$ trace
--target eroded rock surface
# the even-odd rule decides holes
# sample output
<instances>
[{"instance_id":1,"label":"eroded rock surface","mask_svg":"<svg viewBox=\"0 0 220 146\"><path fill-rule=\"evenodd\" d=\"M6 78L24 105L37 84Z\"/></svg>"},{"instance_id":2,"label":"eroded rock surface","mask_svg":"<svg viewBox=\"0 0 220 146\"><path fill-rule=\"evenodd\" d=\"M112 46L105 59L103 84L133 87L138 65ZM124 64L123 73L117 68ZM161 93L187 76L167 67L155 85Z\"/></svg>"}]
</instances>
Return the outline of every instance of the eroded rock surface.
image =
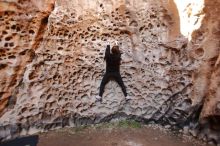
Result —
<instances>
[{"instance_id":1,"label":"eroded rock surface","mask_svg":"<svg viewBox=\"0 0 220 146\"><path fill-rule=\"evenodd\" d=\"M46 26L48 17L52 9L53 5L52 1L44 2L41 7L40 3L43 3L43 1L39 1L39 3L26 1L18 1L0 1L0 21L1 25L0 30L0 71L1 75L0 80L0 93L1 97L0 106L0 112L2 112L6 106L12 102L16 101L16 97L17 97L15 89L21 81L23 77L26 65L31 62L35 51L38 47L38 45L41 41L43 32Z\"/></svg>"},{"instance_id":2,"label":"eroded rock surface","mask_svg":"<svg viewBox=\"0 0 220 146\"><path fill-rule=\"evenodd\" d=\"M209 104L219 108L219 99L217 91L218 71L219 35L218 0L211 2L205 1L204 6L197 2L186 2L185 9L180 9L180 0L173 1L133 0L129 1L121 0L99 0L95 1L77 0L52 0L50 1L12 1L0 2L1 14L1 38L0 43L1 55L0 59L1 99L1 138L8 138L13 136L30 134L34 132L67 126L75 126L101 122L121 117L132 118L143 121L153 121L174 126L181 127L192 124L193 129L198 122L201 106L205 102L201 118L211 115L218 115L219 111L213 112L213 109L209 109ZM99 87L105 69L104 54L107 40L113 44L114 40L119 40L122 53L121 73L128 92L133 99L125 103L121 89L115 82L111 82L106 85L102 103L95 101L95 97L98 93ZM187 22L194 27L187 29L185 34L181 32L182 22ZM196 11L192 11L195 6L198 6ZM188 17L178 17L187 15Z\"/></svg>"}]
</instances>

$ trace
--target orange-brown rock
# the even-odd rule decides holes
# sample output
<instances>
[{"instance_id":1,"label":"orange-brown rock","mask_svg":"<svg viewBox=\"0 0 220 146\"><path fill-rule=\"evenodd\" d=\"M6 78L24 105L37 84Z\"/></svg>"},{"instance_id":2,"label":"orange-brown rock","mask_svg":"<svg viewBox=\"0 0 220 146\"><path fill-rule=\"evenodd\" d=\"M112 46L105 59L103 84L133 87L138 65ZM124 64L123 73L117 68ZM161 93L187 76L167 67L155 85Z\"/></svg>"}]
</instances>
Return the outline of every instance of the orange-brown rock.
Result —
<instances>
[{"instance_id":1,"label":"orange-brown rock","mask_svg":"<svg viewBox=\"0 0 220 146\"><path fill-rule=\"evenodd\" d=\"M41 0L36 2L32 0L28 1L16 1L0 1L0 24L1 22L0 31L0 84L0 91L1 95L0 104L0 113L2 113L5 108L10 105L9 101L13 102L16 101L16 88L22 80L26 65L33 60L34 55L37 48L43 37L44 31L47 24L49 14L53 10L54 0L49 0L45 1Z\"/></svg>"}]
</instances>

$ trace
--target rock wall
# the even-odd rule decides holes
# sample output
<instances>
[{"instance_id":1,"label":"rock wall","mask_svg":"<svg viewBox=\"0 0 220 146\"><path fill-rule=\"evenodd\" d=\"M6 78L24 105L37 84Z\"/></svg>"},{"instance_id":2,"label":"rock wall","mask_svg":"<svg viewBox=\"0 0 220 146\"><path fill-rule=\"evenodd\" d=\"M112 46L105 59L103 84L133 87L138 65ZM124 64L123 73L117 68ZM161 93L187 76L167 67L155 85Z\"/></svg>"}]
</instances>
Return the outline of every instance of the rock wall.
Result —
<instances>
[{"instance_id":1,"label":"rock wall","mask_svg":"<svg viewBox=\"0 0 220 146\"><path fill-rule=\"evenodd\" d=\"M0 114L2 112L9 102L9 100L14 103L16 100L16 96L15 89L19 84L23 77L26 65L31 62L35 51L37 49L40 42L42 38L43 32L46 26L48 17L52 9L52 1L45 2L45 6L40 4L44 1L39 1L39 3L33 2L23 1L19 1L13 0L15 1L0 1L0 24L1 22L0 31L0 71L1 75L0 80L0 94L1 98L0 105Z\"/></svg>"},{"instance_id":2,"label":"rock wall","mask_svg":"<svg viewBox=\"0 0 220 146\"><path fill-rule=\"evenodd\" d=\"M199 129L195 135L199 135L199 137L203 137L203 139L210 141L214 140L216 143L220 143L220 138L216 135L219 135L220 125L220 116L219 118L220 112L220 98L218 88L219 90L219 68L220 34L220 20L219 16L220 12L219 8L220 6L220 1L211 1L205 0L204 3L205 7L201 13L205 14L201 27L193 32L192 35L191 48L192 54L195 54L195 59L202 61L201 65L197 67L199 68L193 74L194 85L192 97L193 105L202 105L202 110L200 116L200 124Z\"/></svg>"},{"instance_id":3,"label":"rock wall","mask_svg":"<svg viewBox=\"0 0 220 146\"><path fill-rule=\"evenodd\" d=\"M201 107L205 101L201 119L210 113L215 116L218 112L210 112L209 105L218 103L218 93L212 91L218 88L216 82L218 78L218 64L217 57L213 58L210 54L217 56L219 48L219 23L217 15L212 15L218 12L218 1L212 2L205 1L203 6L199 1L190 2L186 1L184 6L179 0L173 1L133 0L129 1L123 0L107 0L88 1L84 0L28 1L15 1L0 1L0 18L1 28L0 47L1 51L0 62L0 79L1 87L0 110L1 114L0 123L0 137L9 138L21 135L31 134L37 131L42 131L67 126L75 126L102 122L117 118L134 118L138 120L147 122L152 121L187 129L190 124L192 129L198 129L197 125ZM121 72L128 94L133 99L125 103L121 89L115 82L111 81L106 85L102 103L96 101L95 97L98 93L100 83L105 71L104 53L107 40L114 44L115 40L119 41L122 53ZM192 26L184 31L182 26L187 23ZM215 67L209 64L215 62ZM214 9L214 2L217 9ZM198 9L194 10L196 5Z\"/></svg>"},{"instance_id":4,"label":"rock wall","mask_svg":"<svg viewBox=\"0 0 220 146\"><path fill-rule=\"evenodd\" d=\"M219 136L218 138L220 127L220 122L219 113L220 115L219 106L220 97L218 94L218 84L219 80L218 73L220 41L220 20L218 16L220 13L219 6L220 8L220 1L211 1L205 0L202 2L195 1L189 3L187 0L185 4L178 1L176 1L179 12L180 10L181 20L181 24L187 26L187 28L182 26L181 31L188 39L188 49L190 56L195 61L199 63L192 75L193 77L193 88L192 93L190 97L192 101L192 107L195 107L199 109L196 113L202 112L196 116L199 117L199 123L192 126L195 130L190 132L195 136L197 136L201 139L208 141L214 141L214 143L220 143ZM200 6L204 6L203 10Z\"/></svg>"}]
</instances>

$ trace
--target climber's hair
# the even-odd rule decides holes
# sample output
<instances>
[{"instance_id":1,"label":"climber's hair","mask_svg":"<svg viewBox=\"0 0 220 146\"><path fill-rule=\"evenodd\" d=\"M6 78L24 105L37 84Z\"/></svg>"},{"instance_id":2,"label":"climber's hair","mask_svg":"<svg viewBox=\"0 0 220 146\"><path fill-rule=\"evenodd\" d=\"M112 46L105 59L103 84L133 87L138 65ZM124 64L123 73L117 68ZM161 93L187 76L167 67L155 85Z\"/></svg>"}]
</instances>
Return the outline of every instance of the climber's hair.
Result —
<instances>
[{"instance_id":1,"label":"climber's hair","mask_svg":"<svg viewBox=\"0 0 220 146\"><path fill-rule=\"evenodd\" d=\"M112 49L112 54L120 54L119 46L113 46Z\"/></svg>"}]
</instances>

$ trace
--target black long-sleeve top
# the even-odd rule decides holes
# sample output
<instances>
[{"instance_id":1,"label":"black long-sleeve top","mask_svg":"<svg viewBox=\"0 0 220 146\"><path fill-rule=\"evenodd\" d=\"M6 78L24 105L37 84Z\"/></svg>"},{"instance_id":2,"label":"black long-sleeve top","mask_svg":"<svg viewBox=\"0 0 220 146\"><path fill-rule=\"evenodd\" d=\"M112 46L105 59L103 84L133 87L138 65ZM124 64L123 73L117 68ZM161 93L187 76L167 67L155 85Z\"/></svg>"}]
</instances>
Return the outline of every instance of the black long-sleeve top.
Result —
<instances>
[{"instance_id":1,"label":"black long-sleeve top","mask_svg":"<svg viewBox=\"0 0 220 146\"><path fill-rule=\"evenodd\" d=\"M106 61L106 72L120 72L120 66L121 56L120 52L119 54L111 54L110 49L110 45L107 45L105 53L105 57L104 58Z\"/></svg>"}]
</instances>

